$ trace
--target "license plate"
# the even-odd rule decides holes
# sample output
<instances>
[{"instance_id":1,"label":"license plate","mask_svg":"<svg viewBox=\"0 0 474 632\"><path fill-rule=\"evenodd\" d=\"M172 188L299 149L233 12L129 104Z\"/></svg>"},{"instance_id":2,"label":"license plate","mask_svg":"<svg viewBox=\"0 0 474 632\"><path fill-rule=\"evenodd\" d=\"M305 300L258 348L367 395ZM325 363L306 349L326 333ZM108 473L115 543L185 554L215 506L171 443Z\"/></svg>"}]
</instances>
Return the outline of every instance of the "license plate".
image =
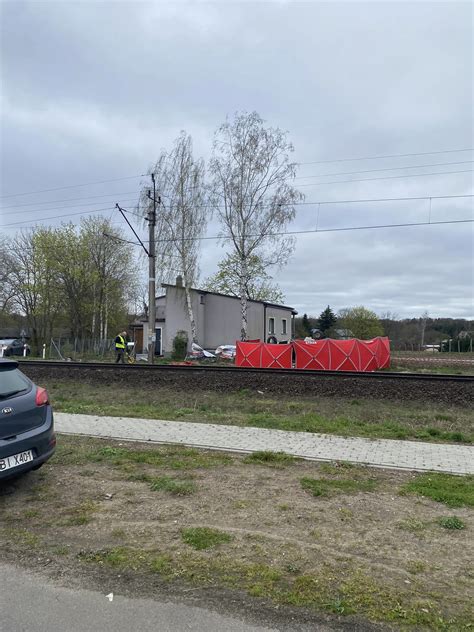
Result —
<instances>
[{"instance_id":1,"label":"license plate","mask_svg":"<svg viewBox=\"0 0 474 632\"><path fill-rule=\"evenodd\" d=\"M3 471L20 466L26 463L33 461L34 458L31 449L11 456L0 459L0 472Z\"/></svg>"}]
</instances>

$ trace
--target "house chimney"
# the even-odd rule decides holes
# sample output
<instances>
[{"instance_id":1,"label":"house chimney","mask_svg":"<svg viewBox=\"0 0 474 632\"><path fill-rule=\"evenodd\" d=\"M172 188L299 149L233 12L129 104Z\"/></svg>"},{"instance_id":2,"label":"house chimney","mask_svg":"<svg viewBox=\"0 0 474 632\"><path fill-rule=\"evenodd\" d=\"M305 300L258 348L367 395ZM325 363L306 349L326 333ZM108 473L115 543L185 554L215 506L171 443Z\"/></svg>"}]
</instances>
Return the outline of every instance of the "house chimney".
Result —
<instances>
[{"instance_id":1,"label":"house chimney","mask_svg":"<svg viewBox=\"0 0 474 632\"><path fill-rule=\"evenodd\" d=\"M176 287L178 287L182 288L183 286L183 279L181 275L178 275L176 278Z\"/></svg>"}]
</instances>

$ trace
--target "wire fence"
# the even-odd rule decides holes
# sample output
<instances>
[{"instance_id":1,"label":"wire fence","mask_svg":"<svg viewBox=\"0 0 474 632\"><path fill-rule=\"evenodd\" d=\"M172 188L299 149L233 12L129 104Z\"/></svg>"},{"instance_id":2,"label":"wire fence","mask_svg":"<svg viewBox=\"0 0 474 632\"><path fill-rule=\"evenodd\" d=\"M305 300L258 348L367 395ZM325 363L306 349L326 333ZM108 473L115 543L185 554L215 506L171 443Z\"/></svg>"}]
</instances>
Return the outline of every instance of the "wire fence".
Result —
<instances>
[{"instance_id":1,"label":"wire fence","mask_svg":"<svg viewBox=\"0 0 474 632\"><path fill-rule=\"evenodd\" d=\"M115 349L114 339L107 339L103 340L93 339L67 338L56 338L50 340L49 345L43 344L43 357L51 359L69 359L105 358L112 357Z\"/></svg>"},{"instance_id":2,"label":"wire fence","mask_svg":"<svg viewBox=\"0 0 474 632\"><path fill-rule=\"evenodd\" d=\"M468 352L473 353L474 349L474 338L461 339L457 338L456 339L444 340L434 344L421 345L420 343L403 343L391 342L391 349L394 351L437 353L464 353Z\"/></svg>"}]
</instances>

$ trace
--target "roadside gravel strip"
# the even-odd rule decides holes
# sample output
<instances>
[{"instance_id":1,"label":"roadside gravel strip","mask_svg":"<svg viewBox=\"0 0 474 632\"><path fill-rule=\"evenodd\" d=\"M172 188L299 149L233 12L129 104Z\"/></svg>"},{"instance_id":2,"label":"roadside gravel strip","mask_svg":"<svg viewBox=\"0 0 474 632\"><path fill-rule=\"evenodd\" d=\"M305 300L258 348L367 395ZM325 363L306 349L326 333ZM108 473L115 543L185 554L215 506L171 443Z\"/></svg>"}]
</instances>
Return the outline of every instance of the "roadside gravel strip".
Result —
<instances>
[{"instance_id":1,"label":"roadside gravel strip","mask_svg":"<svg viewBox=\"0 0 474 632\"><path fill-rule=\"evenodd\" d=\"M282 452L309 460L324 461L346 461L378 467L419 471L437 471L458 474L474 474L474 447L411 441L350 438L321 434L199 423L153 420L118 417L103 417L90 415L55 413L55 423L57 432L98 437L183 445L201 448L247 453L263 450Z\"/></svg>"}]
</instances>

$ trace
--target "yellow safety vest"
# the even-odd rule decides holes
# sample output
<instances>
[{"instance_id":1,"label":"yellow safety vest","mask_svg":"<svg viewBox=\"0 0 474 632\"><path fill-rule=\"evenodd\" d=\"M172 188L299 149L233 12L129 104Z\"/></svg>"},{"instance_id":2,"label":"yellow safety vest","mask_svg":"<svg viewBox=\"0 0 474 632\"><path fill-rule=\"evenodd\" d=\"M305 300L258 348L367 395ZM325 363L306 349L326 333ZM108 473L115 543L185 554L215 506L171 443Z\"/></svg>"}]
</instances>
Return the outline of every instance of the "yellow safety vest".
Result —
<instances>
[{"instance_id":1,"label":"yellow safety vest","mask_svg":"<svg viewBox=\"0 0 474 632\"><path fill-rule=\"evenodd\" d=\"M120 335L119 335L116 337L120 339L120 342L116 342L115 344L115 348L118 349L125 349L125 342L124 338Z\"/></svg>"}]
</instances>

